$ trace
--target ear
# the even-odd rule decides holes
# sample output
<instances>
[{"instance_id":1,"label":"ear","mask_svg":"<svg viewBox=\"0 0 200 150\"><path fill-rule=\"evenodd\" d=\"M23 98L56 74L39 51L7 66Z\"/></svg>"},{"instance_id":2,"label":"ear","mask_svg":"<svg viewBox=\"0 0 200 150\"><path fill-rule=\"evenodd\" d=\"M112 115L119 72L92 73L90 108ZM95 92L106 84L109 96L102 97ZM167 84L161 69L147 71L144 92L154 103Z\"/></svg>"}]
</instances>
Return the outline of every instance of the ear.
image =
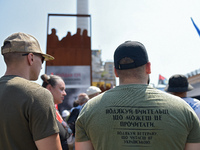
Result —
<instances>
[{"instance_id":1,"label":"ear","mask_svg":"<svg viewBox=\"0 0 200 150\"><path fill-rule=\"evenodd\" d=\"M119 77L117 73L115 66L114 68L114 72L116 77Z\"/></svg>"},{"instance_id":2,"label":"ear","mask_svg":"<svg viewBox=\"0 0 200 150\"><path fill-rule=\"evenodd\" d=\"M149 61L146 65L146 72L147 74L151 74L151 63Z\"/></svg>"},{"instance_id":3,"label":"ear","mask_svg":"<svg viewBox=\"0 0 200 150\"><path fill-rule=\"evenodd\" d=\"M33 60L34 58L32 53L30 53L27 55L28 63L31 67L33 64Z\"/></svg>"},{"instance_id":4,"label":"ear","mask_svg":"<svg viewBox=\"0 0 200 150\"><path fill-rule=\"evenodd\" d=\"M52 88L52 87L49 83L46 87L46 90L47 88L50 92Z\"/></svg>"}]
</instances>

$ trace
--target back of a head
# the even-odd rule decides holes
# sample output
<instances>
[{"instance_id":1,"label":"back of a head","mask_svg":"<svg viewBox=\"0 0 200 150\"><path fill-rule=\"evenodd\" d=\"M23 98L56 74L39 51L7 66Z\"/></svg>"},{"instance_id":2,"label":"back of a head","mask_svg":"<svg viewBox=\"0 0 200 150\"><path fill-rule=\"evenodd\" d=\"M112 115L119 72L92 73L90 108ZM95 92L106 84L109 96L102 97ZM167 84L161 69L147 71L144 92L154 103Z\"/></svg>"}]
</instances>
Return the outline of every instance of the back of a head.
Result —
<instances>
[{"instance_id":1,"label":"back of a head","mask_svg":"<svg viewBox=\"0 0 200 150\"><path fill-rule=\"evenodd\" d=\"M181 93L189 91L193 89L193 87L189 84L186 76L180 74L176 74L176 75L171 76L169 80L168 84L165 89L165 91L173 93Z\"/></svg>"},{"instance_id":2,"label":"back of a head","mask_svg":"<svg viewBox=\"0 0 200 150\"><path fill-rule=\"evenodd\" d=\"M54 75L50 75L44 74L40 76L42 77L41 78L43 81L42 87L43 86L45 89L49 83L52 87L56 87L54 86L56 85L58 80L63 80L60 76Z\"/></svg>"},{"instance_id":3,"label":"back of a head","mask_svg":"<svg viewBox=\"0 0 200 150\"><path fill-rule=\"evenodd\" d=\"M78 96L78 100L77 100L80 106L81 105L82 105L88 101L89 99L88 95L85 93L80 93Z\"/></svg>"},{"instance_id":4,"label":"back of a head","mask_svg":"<svg viewBox=\"0 0 200 150\"><path fill-rule=\"evenodd\" d=\"M90 98L91 98L97 95L102 92L101 89L95 86L90 86L86 91L86 92L89 97Z\"/></svg>"},{"instance_id":5,"label":"back of a head","mask_svg":"<svg viewBox=\"0 0 200 150\"><path fill-rule=\"evenodd\" d=\"M117 47L114 54L114 62L115 68L120 78L121 77L131 77L142 78L144 70L144 65L148 63L149 62L148 57L148 55L146 49L142 43L135 41L126 41Z\"/></svg>"}]
</instances>

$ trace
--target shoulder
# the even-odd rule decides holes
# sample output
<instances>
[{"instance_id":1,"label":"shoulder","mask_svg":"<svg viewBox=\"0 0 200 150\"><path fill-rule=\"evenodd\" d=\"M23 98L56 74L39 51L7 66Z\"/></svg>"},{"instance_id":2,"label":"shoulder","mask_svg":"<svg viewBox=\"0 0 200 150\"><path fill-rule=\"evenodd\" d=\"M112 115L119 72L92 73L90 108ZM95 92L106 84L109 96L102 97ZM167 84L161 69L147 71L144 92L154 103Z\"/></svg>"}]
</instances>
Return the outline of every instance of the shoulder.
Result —
<instances>
[{"instance_id":1,"label":"shoulder","mask_svg":"<svg viewBox=\"0 0 200 150\"><path fill-rule=\"evenodd\" d=\"M105 92L103 93L102 93L92 98L86 103L85 104L83 108L87 105L87 108L89 106L93 107L93 105L98 105L100 103L103 96L106 92Z\"/></svg>"},{"instance_id":2,"label":"shoulder","mask_svg":"<svg viewBox=\"0 0 200 150\"><path fill-rule=\"evenodd\" d=\"M184 102L180 97L176 96L161 90L150 87L148 87L147 90L147 94L153 97L157 98L170 100L177 101L182 102L180 103Z\"/></svg>"},{"instance_id":3,"label":"shoulder","mask_svg":"<svg viewBox=\"0 0 200 150\"><path fill-rule=\"evenodd\" d=\"M187 102L189 103L193 103L194 105L194 103L198 105L200 105L200 101L198 99L189 97L183 97L185 98L181 98L183 99Z\"/></svg>"},{"instance_id":4,"label":"shoulder","mask_svg":"<svg viewBox=\"0 0 200 150\"><path fill-rule=\"evenodd\" d=\"M32 81L30 81L26 79L19 77L10 77L12 78L8 78L7 85L10 86L21 89L30 90L37 88L41 88L42 87L38 84Z\"/></svg>"},{"instance_id":5,"label":"shoulder","mask_svg":"<svg viewBox=\"0 0 200 150\"><path fill-rule=\"evenodd\" d=\"M35 101L40 100L41 102L44 101L51 99L53 99L52 96L52 94L46 89L40 85L32 81L27 80L19 77L17 77L10 82L12 82L12 86L16 91L16 92L18 91L20 93L24 93L24 96L28 97L33 100Z\"/></svg>"}]
</instances>

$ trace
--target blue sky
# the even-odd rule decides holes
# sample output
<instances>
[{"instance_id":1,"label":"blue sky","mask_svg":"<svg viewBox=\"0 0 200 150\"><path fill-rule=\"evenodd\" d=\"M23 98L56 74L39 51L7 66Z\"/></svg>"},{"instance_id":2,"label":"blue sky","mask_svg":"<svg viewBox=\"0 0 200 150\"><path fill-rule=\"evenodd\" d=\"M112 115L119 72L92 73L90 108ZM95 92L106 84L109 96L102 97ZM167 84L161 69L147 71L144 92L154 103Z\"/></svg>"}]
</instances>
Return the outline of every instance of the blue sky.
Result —
<instances>
[{"instance_id":1,"label":"blue sky","mask_svg":"<svg viewBox=\"0 0 200 150\"><path fill-rule=\"evenodd\" d=\"M89 0L89 13L92 19L92 49L102 49L102 60L104 61L113 60L113 53L117 46L127 40L134 40L142 42L145 46L149 54L149 58L152 65L152 69L151 80L154 84L158 84L158 75L160 74L167 78L174 74L186 74L200 68L199 58L200 52L200 39L190 19L191 16L200 29L200 1L198 0L147 0L109 0L105 1L99 0ZM6 37L15 32L23 32L31 34L37 38L43 51L46 52L47 15L48 13L69 14L76 14L76 0L36 0L32 1L22 0L0 0L0 40L1 46ZM1 54L0 59L0 77L4 74L6 68ZM42 69L41 74L44 74L44 69ZM40 83L40 79L36 82Z\"/></svg>"}]
</instances>

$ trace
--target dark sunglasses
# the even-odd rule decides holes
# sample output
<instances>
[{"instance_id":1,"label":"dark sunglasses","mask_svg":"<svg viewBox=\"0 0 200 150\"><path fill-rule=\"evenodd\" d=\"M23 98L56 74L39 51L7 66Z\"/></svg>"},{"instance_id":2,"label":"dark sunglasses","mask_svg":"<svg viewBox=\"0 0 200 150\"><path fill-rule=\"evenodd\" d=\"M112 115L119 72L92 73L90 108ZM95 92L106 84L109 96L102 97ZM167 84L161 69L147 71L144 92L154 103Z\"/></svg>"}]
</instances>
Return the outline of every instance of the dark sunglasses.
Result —
<instances>
[{"instance_id":1,"label":"dark sunglasses","mask_svg":"<svg viewBox=\"0 0 200 150\"><path fill-rule=\"evenodd\" d=\"M42 65L45 59L42 55L37 53L32 53L35 55L41 57ZM24 53L26 54L22 54L22 56L26 56L30 53Z\"/></svg>"}]
</instances>

